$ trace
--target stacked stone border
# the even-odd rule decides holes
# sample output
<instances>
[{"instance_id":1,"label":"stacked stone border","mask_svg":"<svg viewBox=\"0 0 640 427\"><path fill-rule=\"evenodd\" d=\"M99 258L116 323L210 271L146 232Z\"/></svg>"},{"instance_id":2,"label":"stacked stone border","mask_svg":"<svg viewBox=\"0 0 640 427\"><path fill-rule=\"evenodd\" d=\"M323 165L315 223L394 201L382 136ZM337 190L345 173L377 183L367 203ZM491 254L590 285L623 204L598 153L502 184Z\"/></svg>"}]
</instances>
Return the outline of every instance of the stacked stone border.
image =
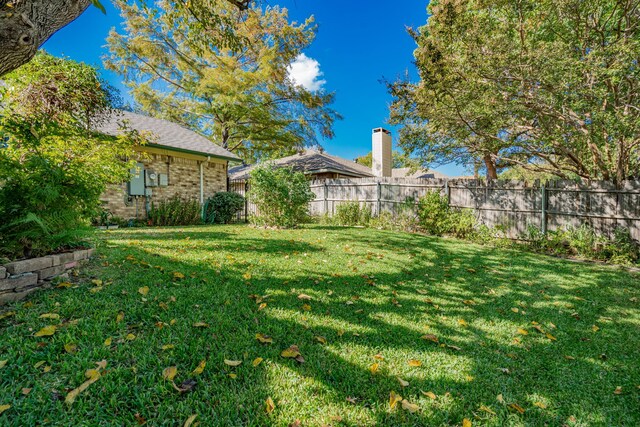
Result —
<instances>
[{"instance_id":1,"label":"stacked stone border","mask_svg":"<svg viewBox=\"0 0 640 427\"><path fill-rule=\"evenodd\" d=\"M76 267L91 257L93 253L94 249L81 250L12 262L4 265L0 265L0 306L13 302L22 300L37 290L50 287L50 283L54 278L65 275L70 270Z\"/></svg>"}]
</instances>

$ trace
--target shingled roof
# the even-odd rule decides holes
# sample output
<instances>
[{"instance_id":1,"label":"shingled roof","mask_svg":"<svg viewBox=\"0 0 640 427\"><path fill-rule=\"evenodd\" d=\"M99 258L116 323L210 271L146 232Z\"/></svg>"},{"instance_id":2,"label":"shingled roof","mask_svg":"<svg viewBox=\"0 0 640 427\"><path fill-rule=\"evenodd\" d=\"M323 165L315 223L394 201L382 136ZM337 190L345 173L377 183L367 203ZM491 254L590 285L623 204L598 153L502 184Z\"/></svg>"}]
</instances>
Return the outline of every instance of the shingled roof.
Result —
<instances>
[{"instance_id":1,"label":"shingled roof","mask_svg":"<svg viewBox=\"0 0 640 427\"><path fill-rule=\"evenodd\" d=\"M335 156L333 156L321 151L309 149L297 154L271 161L275 166L282 167L290 167L297 171L301 171L310 175L324 173L338 173L342 175L357 178L374 176L371 169L363 165ZM229 177L233 180L244 180L249 178L251 171L257 166L255 165L247 165L237 166L229 169Z\"/></svg>"},{"instance_id":2,"label":"shingled roof","mask_svg":"<svg viewBox=\"0 0 640 427\"><path fill-rule=\"evenodd\" d=\"M205 137L193 131L172 122L122 110L118 110L94 130L110 135L117 136L122 132L121 123L126 122L129 128L139 131L151 132L155 138L148 146L220 158L228 160L241 160L238 156L214 143Z\"/></svg>"}]
</instances>

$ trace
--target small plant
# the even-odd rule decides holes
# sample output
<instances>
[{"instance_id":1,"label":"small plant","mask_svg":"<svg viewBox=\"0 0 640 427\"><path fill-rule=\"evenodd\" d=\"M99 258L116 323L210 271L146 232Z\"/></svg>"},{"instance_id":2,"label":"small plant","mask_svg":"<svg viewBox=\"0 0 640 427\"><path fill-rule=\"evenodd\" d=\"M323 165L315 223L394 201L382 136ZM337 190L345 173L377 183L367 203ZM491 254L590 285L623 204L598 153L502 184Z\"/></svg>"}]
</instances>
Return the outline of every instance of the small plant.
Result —
<instances>
[{"instance_id":1,"label":"small plant","mask_svg":"<svg viewBox=\"0 0 640 427\"><path fill-rule=\"evenodd\" d=\"M336 211L334 217L334 221L337 225L348 226L368 226L372 216L371 208L366 205L362 205L357 201L348 201L340 204L336 206Z\"/></svg>"},{"instance_id":2,"label":"small plant","mask_svg":"<svg viewBox=\"0 0 640 427\"><path fill-rule=\"evenodd\" d=\"M183 199L178 196L175 196L169 199L160 201L157 205L153 201L148 214L149 225L156 226L198 225L202 223L201 214L201 205L196 199Z\"/></svg>"},{"instance_id":3,"label":"small plant","mask_svg":"<svg viewBox=\"0 0 640 427\"><path fill-rule=\"evenodd\" d=\"M204 221L209 224L217 223L220 224L225 224L230 223L238 212L244 208L245 200L241 195L233 192L219 192L206 201L204 207Z\"/></svg>"},{"instance_id":4,"label":"small plant","mask_svg":"<svg viewBox=\"0 0 640 427\"><path fill-rule=\"evenodd\" d=\"M249 197L256 206L257 212L251 219L252 223L262 226L286 228L292 228L307 220L309 204L315 196L311 190L306 176L302 173L289 168L277 168L269 164L256 167L251 174L251 186Z\"/></svg>"},{"instance_id":5,"label":"small plant","mask_svg":"<svg viewBox=\"0 0 640 427\"><path fill-rule=\"evenodd\" d=\"M448 233L451 227L450 222L450 214L451 210L448 203L447 198L436 191L430 191L419 200L418 207L418 214L420 221L420 225L426 233L438 236Z\"/></svg>"}]
</instances>

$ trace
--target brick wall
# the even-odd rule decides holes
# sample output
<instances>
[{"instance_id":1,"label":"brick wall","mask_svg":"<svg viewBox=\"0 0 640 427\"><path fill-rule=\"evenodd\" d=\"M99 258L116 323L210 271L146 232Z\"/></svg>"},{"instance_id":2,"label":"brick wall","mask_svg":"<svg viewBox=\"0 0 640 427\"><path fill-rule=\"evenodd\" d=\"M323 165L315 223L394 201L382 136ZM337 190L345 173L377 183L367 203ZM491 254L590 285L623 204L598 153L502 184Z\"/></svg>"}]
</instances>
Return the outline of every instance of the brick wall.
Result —
<instances>
[{"instance_id":1,"label":"brick wall","mask_svg":"<svg viewBox=\"0 0 640 427\"><path fill-rule=\"evenodd\" d=\"M67 271L74 268L80 263L88 259L93 254L93 249L88 249L36 258L13 262L4 265L0 265L0 306L9 303L21 300L36 290L49 287L51 279L66 274Z\"/></svg>"},{"instance_id":2,"label":"brick wall","mask_svg":"<svg viewBox=\"0 0 640 427\"><path fill-rule=\"evenodd\" d=\"M153 170L156 174L168 174L168 187L152 186L152 196L148 201L158 201L167 199L177 195L184 198L200 199L200 163L204 163L204 196L205 200L220 191L226 191L227 173L227 161L212 158L207 161L206 157L184 155L184 157L178 153L172 154L150 153L139 160L147 170ZM146 217L146 198L141 196L137 197L129 197L127 191L127 183L109 187L101 198L105 208L116 216L126 219Z\"/></svg>"}]
</instances>

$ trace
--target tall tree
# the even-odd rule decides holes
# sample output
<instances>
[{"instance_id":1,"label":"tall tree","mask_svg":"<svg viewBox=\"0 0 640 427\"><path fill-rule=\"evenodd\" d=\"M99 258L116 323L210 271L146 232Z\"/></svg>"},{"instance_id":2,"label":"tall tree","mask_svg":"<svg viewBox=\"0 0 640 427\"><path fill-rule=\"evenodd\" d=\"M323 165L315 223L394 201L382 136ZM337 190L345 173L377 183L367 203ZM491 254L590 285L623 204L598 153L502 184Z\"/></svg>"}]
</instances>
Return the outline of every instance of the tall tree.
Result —
<instances>
[{"instance_id":1,"label":"tall tree","mask_svg":"<svg viewBox=\"0 0 640 427\"><path fill-rule=\"evenodd\" d=\"M330 139L333 135L332 124L340 116L328 106L335 96L321 91L310 91L294 83L289 76L289 65L314 40L315 30L312 17L302 24L289 23L287 10L276 7L260 8L254 5L243 11L226 3L211 1L197 9L182 7L179 0L161 0L152 4L142 1L132 4L117 0L124 19L124 35L112 30L108 40L111 54L105 62L106 66L124 76L134 98L143 110L153 115L173 120L202 133L249 161L273 151L296 148L315 143L317 134ZM232 24L222 27L210 24L209 16L227 16ZM226 42L230 38L238 42L233 44Z\"/></svg>"},{"instance_id":2,"label":"tall tree","mask_svg":"<svg viewBox=\"0 0 640 427\"><path fill-rule=\"evenodd\" d=\"M38 48L42 45L56 32L77 18L92 4L104 11L104 7L99 0L0 0L0 77L24 64L33 58ZM195 12L204 9L213 2L223 0L182 0L182 6L188 7ZM222 27L226 24L225 17L203 14L206 23ZM241 10L245 10L249 6L250 0L224 0Z\"/></svg>"},{"instance_id":3,"label":"tall tree","mask_svg":"<svg viewBox=\"0 0 640 427\"><path fill-rule=\"evenodd\" d=\"M637 172L640 165L640 108L638 101L638 75L637 59L640 55L640 0L595 0L587 2L579 0L439 0L430 2L430 16L428 24L413 33L418 45L415 56L421 80L417 83L400 82L391 87L396 99L392 113L394 121L406 123L403 133L405 147L443 161L460 160L467 163L483 160L488 168L519 165L523 168L557 175L620 181Z\"/></svg>"}]
</instances>

